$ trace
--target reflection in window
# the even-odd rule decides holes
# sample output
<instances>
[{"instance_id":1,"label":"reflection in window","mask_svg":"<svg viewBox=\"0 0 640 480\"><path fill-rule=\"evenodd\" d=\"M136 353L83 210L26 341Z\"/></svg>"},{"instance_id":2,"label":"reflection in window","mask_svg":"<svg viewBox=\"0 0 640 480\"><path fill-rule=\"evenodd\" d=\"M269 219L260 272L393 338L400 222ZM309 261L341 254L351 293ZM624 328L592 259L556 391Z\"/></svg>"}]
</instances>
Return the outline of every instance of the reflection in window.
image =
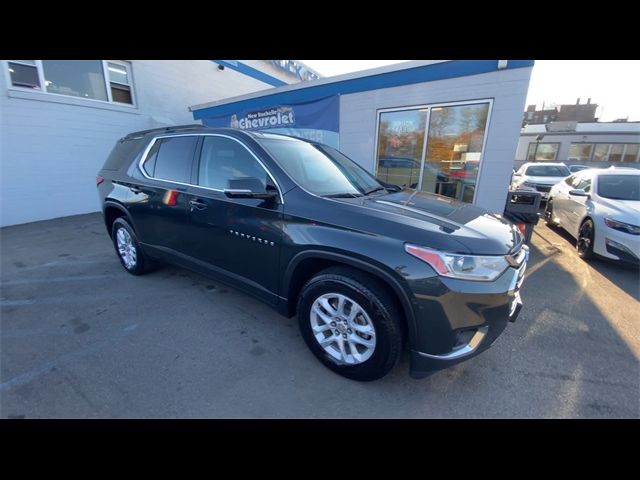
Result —
<instances>
[{"instance_id":1,"label":"reflection in window","mask_svg":"<svg viewBox=\"0 0 640 480\"><path fill-rule=\"evenodd\" d=\"M593 157L593 161L605 161L607 160L610 144L596 144Z\"/></svg>"},{"instance_id":2,"label":"reflection in window","mask_svg":"<svg viewBox=\"0 0 640 480\"><path fill-rule=\"evenodd\" d=\"M33 60L21 60L17 61L13 61L8 64L12 86L40 90L41 87L37 69Z\"/></svg>"},{"instance_id":3,"label":"reflection in window","mask_svg":"<svg viewBox=\"0 0 640 480\"><path fill-rule=\"evenodd\" d=\"M557 155L559 147L559 143L541 143L533 142L529 144L527 157L527 161L535 161L552 162L556 160Z\"/></svg>"},{"instance_id":4,"label":"reflection in window","mask_svg":"<svg viewBox=\"0 0 640 480\"><path fill-rule=\"evenodd\" d=\"M108 100L105 85L105 81L102 61L98 60L43 60L42 62L45 80L45 84L47 92L106 101Z\"/></svg>"},{"instance_id":5,"label":"reflection in window","mask_svg":"<svg viewBox=\"0 0 640 480\"><path fill-rule=\"evenodd\" d=\"M396 185L417 188L418 185L423 148L427 113L425 109L381 113L378 140L377 177L383 181Z\"/></svg>"},{"instance_id":6,"label":"reflection in window","mask_svg":"<svg viewBox=\"0 0 640 480\"><path fill-rule=\"evenodd\" d=\"M622 160L622 156L624 147L624 144L611 144L611 146L609 154L608 161L614 161L619 162Z\"/></svg>"},{"instance_id":7,"label":"reflection in window","mask_svg":"<svg viewBox=\"0 0 640 480\"><path fill-rule=\"evenodd\" d=\"M592 144L572 143L570 147L569 154L568 156L570 161L576 160L581 162L585 161L589 161L591 154L593 146Z\"/></svg>"},{"instance_id":8,"label":"reflection in window","mask_svg":"<svg viewBox=\"0 0 640 480\"><path fill-rule=\"evenodd\" d=\"M623 162L637 162L638 160L638 154L640 146L640 144L628 144L627 143L625 152L623 158Z\"/></svg>"},{"instance_id":9,"label":"reflection in window","mask_svg":"<svg viewBox=\"0 0 640 480\"><path fill-rule=\"evenodd\" d=\"M421 185L421 190L448 196L472 203L478 174L488 115L489 103L482 104L435 107L431 109L427 142L426 158Z\"/></svg>"}]
</instances>

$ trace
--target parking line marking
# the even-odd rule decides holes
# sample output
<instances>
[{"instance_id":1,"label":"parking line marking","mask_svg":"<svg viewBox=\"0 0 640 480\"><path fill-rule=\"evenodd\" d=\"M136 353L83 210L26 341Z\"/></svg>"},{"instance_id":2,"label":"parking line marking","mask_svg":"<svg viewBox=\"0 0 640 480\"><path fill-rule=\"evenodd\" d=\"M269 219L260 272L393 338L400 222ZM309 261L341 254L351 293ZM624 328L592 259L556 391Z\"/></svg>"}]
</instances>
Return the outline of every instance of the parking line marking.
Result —
<instances>
[{"instance_id":1,"label":"parking line marking","mask_svg":"<svg viewBox=\"0 0 640 480\"><path fill-rule=\"evenodd\" d=\"M115 278L122 277L122 275L110 274L106 274L102 275L94 275L76 276L58 277L34 279L9 281L0 283L0 286L4 286L23 285L37 283L69 282L70 281L85 281L98 280L110 278Z\"/></svg>"}]
</instances>

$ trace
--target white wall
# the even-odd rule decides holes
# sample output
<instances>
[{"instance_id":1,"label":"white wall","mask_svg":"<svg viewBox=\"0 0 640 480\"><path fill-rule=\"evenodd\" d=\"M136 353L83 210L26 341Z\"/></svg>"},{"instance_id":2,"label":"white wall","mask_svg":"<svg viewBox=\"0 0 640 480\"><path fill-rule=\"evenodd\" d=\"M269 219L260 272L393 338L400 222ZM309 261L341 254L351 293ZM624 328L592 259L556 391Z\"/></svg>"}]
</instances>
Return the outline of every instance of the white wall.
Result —
<instances>
[{"instance_id":1,"label":"white wall","mask_svg":"<svg viewBox=\"0 0 640 480\"><path fill-rule=\"evenodd\" d=\"M217 65L210 61L181 61L135 60L131 62L137 106L133 108L78 98L29 91L25 92L7 88L6 62L0 60L0 185L0 226L16 224L96 211L100 209L95 184L95 177L117 139L130 132L167 125L195 123L188 106L265 89L271 86L230 69L218 70Z\"/></svg>"},{"instance_id":2,"label":"white wall","mask_svg":"<svg viewBox=\"0 0 640 480\"><path fill-rule=\"evenodd\" d=\"M375 171L376 110L388 108L491 98L493 102L488 134L484 150L480 176L477 181L476 204L495 212L503 212L517 146L530 76L532 68L528 67L416 84L342 95L340 105L340 150L358 162L371 172Z\"/></svg>"}]
</instances>

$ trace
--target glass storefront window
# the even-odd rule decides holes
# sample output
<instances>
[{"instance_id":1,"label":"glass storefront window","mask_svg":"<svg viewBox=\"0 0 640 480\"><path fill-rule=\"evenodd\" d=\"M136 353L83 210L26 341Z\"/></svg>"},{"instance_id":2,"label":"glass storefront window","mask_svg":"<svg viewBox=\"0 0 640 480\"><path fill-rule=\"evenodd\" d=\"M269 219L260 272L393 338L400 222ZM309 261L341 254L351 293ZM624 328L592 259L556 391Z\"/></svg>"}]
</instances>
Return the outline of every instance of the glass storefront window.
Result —
<instances>
[{"instance_id":1,"label":"glass storefront window","mask_svg":"<svg viewBox=\"0 0 640 480\"><path fill-rule=\"evenodd\" d=\"M552 162L556 160L557 155L559 148L560 143L543 143L531 142L528 148L527 161L533 161Z\"/></svg>"},{"instance_id":2,"label":"glass storefront window","mask_svg":"<svg viewBox=\"0 0 640 480\"><path fill-rule=\"evenodd\" d=\"M634 162L638 161L638 153L640 148L640 144L628 144L627 143L625 152L623 158L622 162Z\"/></svg>"},{"instance_id":3,"label":"glass storefront window","mask_svg":"<svg viewBox=\"0 0 640 480\"><path fill-rule=\"evenodd\" d=\"M480 163L488 114L489 103L480 104L436 107L431 109L428 132L426 158L421 185L422 190L451 197L468 202L472 202Z\"/></svg>"},{"instance_id":4,"label":"glass storefront window","mask_svg":"<svg viewBox=\"0 0 640 480\"><path fill-rule=\"evenodd\" d=\"M593 157L593 161L606 161L607 159L610 144L596 144L594 153Z\"/></svg>"},{"instance_id":5,"label":"glass storefront window","mask_svg":"<svg viewBox=\"0 0 640 480\"><path fill-rule=\"evenodd\" d=\"M608 160L610 161L614 161L619 162L622 160L622 156L624 147L624 144L611 144L611 147Z\"/></svg>"},{"instance_id":6,"label":"glass storefront window","mask_svg":"<svg viewBox=\"0 0 640 480\"><path fill-rule=\"evenodd\" d=\"M423 151L427 112L426 109L404 111L384 112L380 114L378 142L377 177L383 181L391 184L413 188L417 188L418 184Z\"/></svg>"},{"instance_id":7,"label":"glass storefront window","mask_svg":"<svg viewBox=\"0 0 640 480\"><path fill-rule=\"evenodd\" d=\"M473 201L482 152L490 104L486 102L472 104L435 106L380 113L379 122L376 176L381 180L392 184L414 188L424 191L448 196L467 202ZM425 143L426 134L426 152L423 151Z\"/></svg>"},{"instance_id":8,"label":"glass storefront window","mask_svg":"<svg viewBox=\"0 0 640 480\"><path fill-rule=\"evenodd\" d=\"M589 161L591 154L593 146L592 144L572 143L570 147L569 154L569 161L578 161L580 162Z\"/></svg>"}]
</instances>

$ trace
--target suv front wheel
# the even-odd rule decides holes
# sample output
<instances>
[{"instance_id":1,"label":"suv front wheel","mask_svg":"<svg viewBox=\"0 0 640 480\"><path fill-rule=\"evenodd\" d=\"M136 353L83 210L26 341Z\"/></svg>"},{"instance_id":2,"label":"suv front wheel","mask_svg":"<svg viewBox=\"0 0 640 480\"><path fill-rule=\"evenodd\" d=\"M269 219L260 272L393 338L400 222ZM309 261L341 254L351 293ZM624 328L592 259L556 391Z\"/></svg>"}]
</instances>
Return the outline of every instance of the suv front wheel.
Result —
<instances>
[{"instance_id":1,"label":"suv front wheel","mask_svg":"<svg viewBox=\"0 0 640 480\"><path fill-rule=\"evenodd\" d=\"M303 338L316 357L327 367L337 373L348 378L361 381L369 381L379 379L388 373L399 360L402 346L402 332L400 322L400 311L386 289L380 282L366 274L353 269L341 267L333 267L321 272L309 280L303 288L298 301L298 320Z\"/></svg>"}]
</instances>

